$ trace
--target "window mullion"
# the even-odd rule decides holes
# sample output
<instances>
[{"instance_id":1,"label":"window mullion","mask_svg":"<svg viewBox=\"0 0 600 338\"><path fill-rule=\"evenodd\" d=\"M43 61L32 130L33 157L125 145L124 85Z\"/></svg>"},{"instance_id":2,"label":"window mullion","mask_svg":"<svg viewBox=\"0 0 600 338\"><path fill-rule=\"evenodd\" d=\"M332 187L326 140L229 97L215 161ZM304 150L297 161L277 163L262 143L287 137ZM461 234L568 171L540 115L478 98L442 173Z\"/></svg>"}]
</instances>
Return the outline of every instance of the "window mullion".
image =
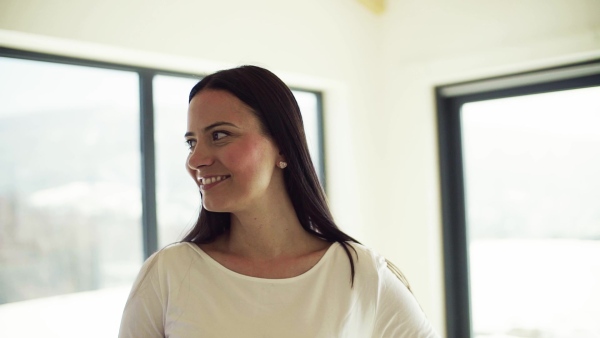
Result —
<instances>
[{"instance_id":1,"label":"window mullion","mask_svg":"<svg viewBox=\"0 0 600 338\"><path fill-rule=\"evenodd\" d=\"M153 81L153 71L144 70L139 72L140 80L140 136L142 167L142 185L143 241L144 257L148 257L158 249L157 217L156 210L156 180L154 132Z\"/></svg>"}]
</instances>

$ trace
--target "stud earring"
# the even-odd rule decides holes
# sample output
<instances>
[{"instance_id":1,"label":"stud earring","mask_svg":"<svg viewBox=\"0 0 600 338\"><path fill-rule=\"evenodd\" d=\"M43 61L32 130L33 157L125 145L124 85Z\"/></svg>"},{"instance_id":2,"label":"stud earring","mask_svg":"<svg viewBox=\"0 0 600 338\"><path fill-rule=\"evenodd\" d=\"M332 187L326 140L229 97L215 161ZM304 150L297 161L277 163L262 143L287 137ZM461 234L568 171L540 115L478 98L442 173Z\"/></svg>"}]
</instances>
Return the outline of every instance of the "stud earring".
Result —
<instances>
[{"instance_id":1,"label":"stud earring","mask_svg":"<svg viewBox=\"0 0 600 338\"><path fill-rule=\"evenodd\" d=\"M287 167L287 162L283 161L280 161L278 164L279 168L283 169Z\"/></svg>"}]
</instances>

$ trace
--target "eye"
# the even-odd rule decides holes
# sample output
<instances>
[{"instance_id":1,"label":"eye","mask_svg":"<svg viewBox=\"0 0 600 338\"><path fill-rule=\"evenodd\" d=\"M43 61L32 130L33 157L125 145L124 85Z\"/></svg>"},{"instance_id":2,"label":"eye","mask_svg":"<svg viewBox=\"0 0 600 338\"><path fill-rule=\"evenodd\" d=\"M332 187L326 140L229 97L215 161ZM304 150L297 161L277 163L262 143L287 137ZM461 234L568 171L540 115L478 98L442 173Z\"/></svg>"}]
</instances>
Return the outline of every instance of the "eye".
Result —
<instances>
[{"instance_id":1,"label":"eye","mask_svg":"<svg viewBox=\"0 0 600 338\"><path fill-rule=\"evenodd\" d=\"M229 135L229 133L222 131L214 131L216 132L212 132L212 140L215 141L221 140L223 138Z\"/></svg>"},{"instance_id":2,"label":"eye","mask_svg":"<svg viewBox=\"0 0 600 338\"><path fill-rule=\"evenodd\" d=\"M196 144L197 143L196 140L190 139L188 140L186 140L185 143L186 143L189 150L192 151Z\"/></svg>"}]
</instances>

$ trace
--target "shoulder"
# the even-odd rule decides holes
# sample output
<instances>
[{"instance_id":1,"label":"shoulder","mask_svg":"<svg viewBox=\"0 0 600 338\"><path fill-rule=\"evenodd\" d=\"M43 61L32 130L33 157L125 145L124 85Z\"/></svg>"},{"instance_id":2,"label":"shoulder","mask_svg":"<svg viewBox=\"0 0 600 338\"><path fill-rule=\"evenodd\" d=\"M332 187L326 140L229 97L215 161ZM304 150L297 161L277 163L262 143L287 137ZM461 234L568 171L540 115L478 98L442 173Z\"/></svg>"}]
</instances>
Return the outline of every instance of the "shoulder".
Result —
<instances>
[{"instance_id":1,"label":"shoulder","mask_svg":"<svg viewBox=\"0 0 600 338\"><path fill-rule=\"evenodd\" d=\"M193 244L187 243L177 243L168 246L156 252L145 261L132 288L124 309L119 337L162 337L164 330L163 326L171 289L170 285L174 279L183 274L186 267L192 265L188 262L193 261Z\"/></svg>"},{"instance_id":2,"label":"shoulder","mask_svg":"<svg viewBox=\"0 0 600 338\"><path fill-rule=\"evenodd\" d=\"M177 271L188 269L190 265L194 262L199 255L197 246L194 243L181 242L168 245L151 255L143 264L138 275L138 279L136 284L141 283L148 280L159 281L168 275L177 274Z\"/></svg>"},{"instance_id":3,"label":"shoulder","mask_svg":"<svg viewBox=\"0 0 600 338\"><path fill-rule=\"evenodd\" d=\"M387 261L384 256L383 256L374 250L364 245L357 243L353 243L347 242L348 247L352 255L355 260L357 271L361 271L359 273L374 274L378 275L381 274L383 270L388 269Z\"/></svg>"},{"instance_id":4,"label":"shoulder","mask_svg":"<svg viewBox=\"0 0 600 338\"><path fill-rule=\"evenodd\" d=\"M355 243L347 243L355 250L357 259L363 258L366 262L366 264L379 274L383 273L390 274L394 276L403 284L410 290L410 287L406 278L399 268L390 261L376 251L361 244Z\"/></svg>"},{"instance_id":5,"label":"shoulder","mask_svg":"<svg viewBox=\"0 0 600 338\"><path fill-rule=\"evenodd\" d=\"M362 291L375 296L375 327L373 336L415 337L439 337L434 331L410 289L407 280L399 269L383 256L371 248L355 243L350 244L356 253L356 279L362 283Z\"/></svg>"},{"instance_id":6,"label":"shoulder","mask_svg":"<svg viewBox=\"0 0 600 338\"><path fill-rule=\"evenodd\" d=\"M175 273L179 270L185 269L186 270L201 257L201 251L196 244L188 242L178 242L166 246L153 254L146 260L141 270L154 270L157 274Z\"/></svg>"},{"instance_id":7,"label":"shoulder","mask_svg":"<svg viewBox=\"0 0 600 338\"><path fill-rule=\"evenodd\" d=\"M370 257L370 259L376 259L381 256L381 255L372 249L362 244L353 242L345 242L348 246L352 247L358 256L358 258L363 257Z\"/></svg>"},{"instance_id":8,"label":"shoulder","mask_svg":"<svg viewBox=\"0 0 600 338\"><path fill-rule=\"evenodd\" d=\"M153 255L162 260L177 260L183 258L188 255L197 255L199 250L200 250L196 244L188 242L177 242L168 245L153 254L151 257L151 259Z\"/></svg>"},{"instance_id":9,"label":"shoulder","mask_svg":"<svg viewBox=\"0 0 600 338\"><path fill-rule=\"evenodd\" d=\"M171 257L175 255L197 253L199 249L195 243L187 242L177 242L167 245L155 253L165 257Z\"/></svg>"},{"instance_id":10,"label":"shoulder","mask_svg":"<svg viewBox=\"0 0 600 338\"><path fill-rule=\"evenodd\" d=\"M143 264L133 285L129 298L131 298L143 292L151 292L165 296L169 281L179 276L184 275L199 255L197 251L197 246L192 243L182 242L169 245L152 254Z\"/></svg>"}]
</instances>

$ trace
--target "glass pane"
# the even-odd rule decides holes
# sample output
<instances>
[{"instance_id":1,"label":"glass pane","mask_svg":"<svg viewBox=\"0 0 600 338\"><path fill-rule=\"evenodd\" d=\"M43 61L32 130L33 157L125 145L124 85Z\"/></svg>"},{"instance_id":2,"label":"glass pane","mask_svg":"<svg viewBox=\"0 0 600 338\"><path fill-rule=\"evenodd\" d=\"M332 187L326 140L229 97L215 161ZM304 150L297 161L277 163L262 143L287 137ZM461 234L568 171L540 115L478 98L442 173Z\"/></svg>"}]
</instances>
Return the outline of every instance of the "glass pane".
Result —
<instances>
[{"instance_id":1,"label":"glass pane","mask_svg":"<svg viewBox=\"0 0 600 338\"><path fill-rule=\"evenodd\" d=\"M462 107L462 121L470 268L472 318L474 337L600 337L600 331L600 220L600 87L588 88L469 103Z\"/></svg>"},{"instance_id":2,"label":"glass pane","mask_svg":"<svg viewBox=\"0 0 600 338\"><path fill-rule=\"evenodd\" d=\"M188 98L190 90L199 80L188 78L158 75L153 79L154 95L156 169L157 214L159 237L159 246L162 247L181 239L197 220L200 204L200 197L198 189L193 180L186 171L186 162L188 151L184 136L187 129L187 120Z\"/></svg>"},{"instance_id":3,"label":"glass pane","mask_svg":"<svg viewBox=\"0 0 600 338\"><path fill-rule=\"evenodd\" d=\"M320 118L317 94L310 92L294 90L293 93L298 103L302 114L309 151L316 170L319 176L321 175L321 165L320 161L321 153L321 148L319 135L320 125ZM323 178L319 177L322 183Z\"/></svg>"},{"instance_id":4,"label":"glass pane","mask_svg":"<svg viewBox=\"0 0 600 338\"><path fill-rule=\"evenodd\" d=\"M196 221L200 205L200 196L197 188L192 179L185 170L185 164L188 153L184 138L187 126L188 95L191 89L198 81L193 79L180 77L157 75L153 79L155 114L156 164L157 200L157 211L159 234L159 246L164 246L181 239ZM317 97L315 93L300 91L293 91L302 112L309 149L318 173L320 168L319 121L319 111Z\"/></svg>"},{"instance_id":5,"label":"glass pane","mask_svg":"<svg viewBox=\"0 0 600 338\"><path fill-rule=\"evenodd\" d=\"M119 320L129 289L142 261L138 86L136 73L5 58L0 58L0 203L0 337L101 337L116 336Z\"/></svg>"}]
</instances>

